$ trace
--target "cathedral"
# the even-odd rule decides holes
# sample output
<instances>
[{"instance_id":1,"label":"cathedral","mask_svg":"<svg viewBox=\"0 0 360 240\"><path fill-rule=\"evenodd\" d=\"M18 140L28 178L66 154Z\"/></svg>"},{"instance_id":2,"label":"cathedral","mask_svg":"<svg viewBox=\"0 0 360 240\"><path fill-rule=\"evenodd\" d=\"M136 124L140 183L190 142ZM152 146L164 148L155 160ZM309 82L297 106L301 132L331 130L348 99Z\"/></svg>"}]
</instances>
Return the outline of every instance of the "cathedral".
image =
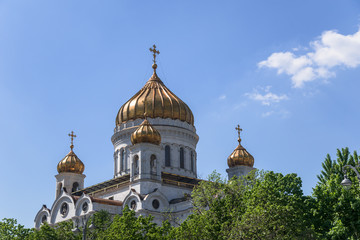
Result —
<instances>
[{"instance_id":1,"label":"cathedral","mask_svg":"<svg viewBox=\"0 0 360 240\"><path fill-rule=\"evenodd\" d=\"M72 131L69 135L71 139L70 152L57 164L55 199L50 209L45 204L37 213L34 220L36 229L40 228L41 224L45 222L52 226L60 222L72 220L77 228L84 225L92 214L97 211L105 210L112 214L121 214L125 206L135 211L137 215L154 215L154 222L160 224L163 220L171 218L182 222L192 211L192 205L189 199L193 188L202 180L197 178L197 157L196 146L199 140L194 123L194 116L188 105L167 88L157 75L156 55L160 53L154 45L150 50L153 54L153 74L141 89L125 103L120 107L115 120L116 125L111 140L114 147L114 170L112 179L88 187L84 186L84 164L74 152L73 140L76 136ZM238 145L227 160L229 168L226 170L229 178L246 175L253 169L254 158L241 144L239 125L236 129L239 135Z\"/></svg>"}]
</instances>

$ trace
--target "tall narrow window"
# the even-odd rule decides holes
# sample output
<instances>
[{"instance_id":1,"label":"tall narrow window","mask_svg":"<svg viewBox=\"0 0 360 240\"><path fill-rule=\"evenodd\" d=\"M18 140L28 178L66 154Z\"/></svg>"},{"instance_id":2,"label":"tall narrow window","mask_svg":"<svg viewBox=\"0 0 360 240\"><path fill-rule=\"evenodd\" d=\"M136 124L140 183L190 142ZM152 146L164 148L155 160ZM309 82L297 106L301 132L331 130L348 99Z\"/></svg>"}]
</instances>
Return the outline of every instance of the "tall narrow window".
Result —
<instances>
[{"instance_id":1,"label":"tall narrow window","mask_svg":"<svg viewBox=\"0 0 360 240\"><path fill-rule=\"evenodd\" d=\"M157 170L156 172L156 156L153 154L152 153L150 160L150 166L151 172L152 174L156 174Z\"/></svg>"},{"instance_id":2,"label":"tall narrow window","mask_svg":"<svg viewBox=\"0 0 360 240\"><path fill-rule=\"evenodd\" d=\"M194 172L194 154L192 150L191 153L191 171Z\"/></svg>"},{"instance_id":3,"label":"tall narrow window","mask_svg":"<svg viewBox=\"0 0 360 240\"><path fill-rule=\"evenodd\" d=\"M125 159L125 153L124 149L121 150L120 161L120 171L125 171L125 163L124 165Z\"/></svg>"},{"instance_id":4,"label":"tall narrow window","mask_svg":"<svg viewBox=\"0 0 360 240\"><path fill-rule=\"evenodd\" d=\"M77 182L75 182L73 183L72 192L74 192L78 190L79 190L79 183Z\"/></svg>"},{"instance_id":5,"label":"tall narrow window","mask_svg":"<svg viewBox=\"0 0 360 240\"><path fill-rule=\"evenodd\" d=\"M118 161L119 159L118 154L119 156L119 152L117 149L114 153L114 177L117 175L120 170L119 167L119 161Z\"/></svg>"},{"instance_id":6,"label":"tall narrow window","mask_svg":"<svg viewBox=\"0 0 360 240\"><path fill-rule=\"evenodd\" d=\"M170 161L171 163L170 158L170 147L171 146L167 145L165 147L165 165L166 167L170 167L171 166Z\"/></svg>"},{"instance_id":7,"label":"tall narrow window","mask_svg":"<svg viewBox=\"0 0 360 240\"><path fill-rule=\"evenodd\" d=\"M134 168L134 176L138 175L139 173L139 159L138 155L135 155L133 164Z\"/></svg>"},{"instance_id":8,"label":"tall narrow window","mask_svg":"<svg viewBox=\"0 0 360 240\"><path fill-rule=\"evenodd\" d=\"M184 168L184 148L181 147L180 150L180 168Z\"/></svg>"}]
</instances>

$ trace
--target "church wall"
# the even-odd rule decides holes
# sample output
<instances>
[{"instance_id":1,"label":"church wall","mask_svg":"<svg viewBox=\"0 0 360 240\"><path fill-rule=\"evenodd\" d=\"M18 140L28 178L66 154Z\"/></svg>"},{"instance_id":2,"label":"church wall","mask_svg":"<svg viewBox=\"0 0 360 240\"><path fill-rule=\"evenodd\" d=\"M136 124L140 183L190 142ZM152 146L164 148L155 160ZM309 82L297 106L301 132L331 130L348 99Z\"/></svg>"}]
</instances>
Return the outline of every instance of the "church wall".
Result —
<instances>
[{"instance_id":1,"label":"church wall","mask_svg":"<svg viewBox=\"0 0 360 240\"><path fill-rule=\"evenodd\" d=\"M171 200L184 197L184 194L190 194L192 190L187 188L179 187L171 185L162 185L160 190L161 190L162 193L163 191L170 202Z\"/></svg>"},{"instance_id":2,"label":"church wall","mask_svg":"<svg viewBox=\"0 0 360 240\"><path fill-rule=\"evenodd\" d=\"M86 176L82 174L73 173L69 172L62 172L55 176L57 180L56 183L56 191L55 198L57 198L63 188L65 188L68 193L71 193L73 189L74 186L73 185L74 183L78 183L78 189L80 189L84 188L84 179Z\"/></svg>"},{"instance_id":3,"label":"church wall","mask_svg":"<svg viewBox=\"0 0 360 240\"><path fill-rule=\"evenodd\" d=\"M118 188L113 191L104 193L100 192L95 195L94 196L94 197L108 199L111 197L115 198L113 200L123 201L123 200L127 195L129 192L131 188L128 184L127 186L126 186L122 188Z\"/></svg>"},{"instance_id":4,"label":"church wall","mask_svg":"<svg viewBox=\"0 0 360 240\"><path fill-rule=\"evenodd\" d=\"M100 204L95 202L93 204L93 208L95 211L104 210L112 214L121 214L122 210L122 207L120 206L116 206L104 204Z\"/></svg>"}]
</instances>

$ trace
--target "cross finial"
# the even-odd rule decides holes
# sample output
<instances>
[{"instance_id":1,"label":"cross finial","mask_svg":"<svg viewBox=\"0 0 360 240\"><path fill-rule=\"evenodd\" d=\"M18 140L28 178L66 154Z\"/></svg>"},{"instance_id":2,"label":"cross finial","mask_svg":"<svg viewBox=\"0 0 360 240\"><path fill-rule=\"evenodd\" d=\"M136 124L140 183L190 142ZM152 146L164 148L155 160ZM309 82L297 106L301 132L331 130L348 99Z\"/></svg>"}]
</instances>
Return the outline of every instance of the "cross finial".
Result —
<instances>
[{"instance_id":1,"label":"cross finial","mask_svg":"<svg viewBox=\"0 0 360 240\"><path fill-rule=\"evenodd\" d=\"M240 127L239 123L235 129L237 130L238 134L238 138L239 144L241 140L240 135L240 134L242 130Z\"/></svg>"},{"instance_id":2,"label":"cross finial","mask_svg":"<svg viewBox=\"0 0 360 240\"><path fill-rule=\"evenodd\" d=\"M71 147L70 145L71 151L74 147L73 142L74 137L78 137L76 135L75 136L73 131L70 131L72 132L67 135L70 137L71 137Z\"/></svg>"},{"instance_id":3,"label":"cross finial","mask_svg":"<svg viewBox=\"0 0 360 240\"><path fill-rule=\"evenodd\" d=\"M153 63L156 64L156 54L160 54L160 53L157 49L156 51L156 46L154 43L153 48L148 49L152 52L153 52Z\"/></svg>"}]
</instances>

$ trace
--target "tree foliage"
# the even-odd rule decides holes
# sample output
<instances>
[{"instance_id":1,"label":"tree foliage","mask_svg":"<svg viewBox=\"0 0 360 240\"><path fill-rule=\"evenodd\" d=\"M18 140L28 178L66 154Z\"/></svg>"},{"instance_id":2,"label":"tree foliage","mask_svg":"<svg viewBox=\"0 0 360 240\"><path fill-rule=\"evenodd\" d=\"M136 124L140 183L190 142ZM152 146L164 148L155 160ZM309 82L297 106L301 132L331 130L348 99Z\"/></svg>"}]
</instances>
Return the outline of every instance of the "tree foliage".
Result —
<instances>
[{"instance_id":1,"label":"tree foliage","mask_svg":"<svg viewBox=\"0 0 360 240\"><path fill-rule=\"evenodd\" d=\"M0 223L0 240L21 240L26 238L31 232L31 230L26 228L22 225L18 224L16 219L8 218L4 218Z\"/></svg>"},{"instance_id":2,"label":"tree foliage","mask_svg":"<svg viewBox=\"0 0 360 240\"><path fill-rule=\"evenodd\" d=\"M351 170L347 172L348 178L352 181L353 185L350 189L344 189L340 184L343 179L343 165L357 165L359 158L356 151L351 156L347 147L340 150L337 148L337 159L332 161L328 153L323 165L322 175L318 176L320 181L313 190L314 204L311 208L315 230L325 239L360 239L360 193L358 180L355 173Z\"/></svg>"},{"instance_id":3,"label":"tree foliage","mask_svg":"<svg viewBox=\"0 0 360 240\"><path fill-rule=\"evenodd\" d=\"M294 174L283 175L279 173L269 172L258 174L254 172L244 178L234 178L228 182L221 180L218 174L214 173L211 177L211 181L201 183L193 192L193 202L195 209L194 213L183 223L179 227L175 229L177 239L311 239L316 237L311 227L306 206L306 197L304 197L301 188L301 179Z\"/></svg>"},{"instance_id":4,"label":"tree foliage","mask_svg":"<svg viewBox=\"0 0 360 240\"><path fill-rule=\"evenodd\" d=\"M65 222L61 222L54 227L49 226L47 223L42 224L42 225L39 230L35 230L25 239L30 240L44 240L42 239L51 240L78 240L82 239L82 237L72 232L73 225L72 221L63 221Z\"/></svg>"},{"instance_id":5,"label":"tree foliage","mask_svg":"<svg viewBox=\"0 0 360 240\"><path fill-rule=\"evenodd\" d=\"M341 150L337 148L337 158L336 160L332 160L330 155L328 153L323 163L322 164L323 170L322 170L320 175L317 176L320 182L321 183L325 184L331 177L331 175L338 175L342 178L344 177L343 172L343 167L346 165L350 165L355 166L359 164L359 157L356 151L355 150L352 156L348 148L342 148Z\"/></svg>"},{"instance_id":6,"label":"tree foliage","mask_svg":"<svg viewBox=\"0 0 360 240\"><path fill-rule=\"evenodd\" d=\"M153 216L148 216L146 217L142 216L136 217L135 212L131 210L126 206L123 212L122 216L116 215L114 218L112 224L104 232L98 239L119 240L133 240L150 239L148 240L157 239L165 239L171 228L170 224L166 221L160 226L153 222L152 223Z\"/></svg>"}]
</instances>

